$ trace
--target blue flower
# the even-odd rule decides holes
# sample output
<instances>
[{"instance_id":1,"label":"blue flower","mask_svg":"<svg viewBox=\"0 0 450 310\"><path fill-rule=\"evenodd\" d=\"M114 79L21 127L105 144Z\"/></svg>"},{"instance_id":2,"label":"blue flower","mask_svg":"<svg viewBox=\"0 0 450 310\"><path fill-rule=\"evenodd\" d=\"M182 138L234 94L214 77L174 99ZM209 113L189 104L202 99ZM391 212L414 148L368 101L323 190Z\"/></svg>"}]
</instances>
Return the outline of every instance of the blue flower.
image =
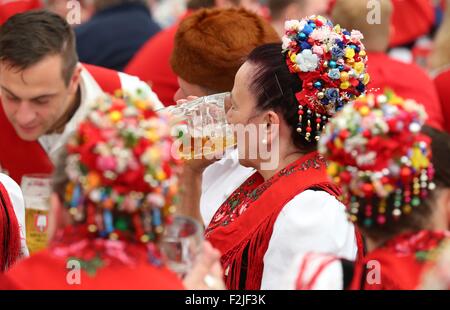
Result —
<instances>
[{"instance_id":1,"label":"blue flower","mask_svg":"<svg viewBox=\"0 0 450 310\"><path fill-rule=\"evenodd\" d=\"M327 98L323 98L321 101L322 104L325 105L329 105L330 103L328 99Z\"/></svg>"},{"instance_id":2,"label":"blue flower","mask_svg":"<svg viewBox=\"0 0 450 310\"><path fill-rule=\"evenodd\" d=\"M308 36L312 33L313 29L308 23L307 25L305 25L302 31L304 33Z\"/></svg>"},{"instance_id":3,"label":"blue flower","mask_svg":"<svg viewBox=\"0 0 450 310\"><path fill-rule=\"evenodd\" d=\"M336 88L325 89L325 96L330 102L334 103L338 100L339 96L339 90Z\"/></svg>"},{"instance_id":4,"label":"blue flower","mask_svg":"<svg viewBox=\"0 0 450 310\"><path fill-rule=\"evenodd\" d=\"M331 51L333 59L338 59L343 58L344 54L344 52L342 48L338 47L334 46L336 47L333 47Z\"/></svg>"},{"instance_id":5,"label":"blue flower","mask_svg":"<svg viewBox=\"0 0 450 310\"><path fill-rule=\"evenodd\" d=\"M303 41L301 41L300 44L301 50L311 49L312 46L307 42Z\"/></svg>"},{"instance_id":6,"label":"blue flower","mask_svg":"<svg viewBox=\"0 0 450 310\"><path fill-rule=\"evenodd\" d=\"M365 85L361 82L360 81L357 87L357 90L362 93L365 91Z\"/></svg>"},{"instance_id":7,"label":"blue flower","mask_svg":"<svg viewBox=\"0 0 450 310\"><path fill-rule=\"evenodd\" d=\"M340 73L339 69L334 69L330 70L328 74L330 78L336 80L340 79Z\"/></svg>"},{"instance_id":8,"label":"blue flower","mask_svg":"<svg viewBox=\"0 0 450 310\"><path fill-rule=\"evenodd\" d=\"M307 35L305 33L301 32L297 35L298 40L301 41L305 41L307 39Z\"/></svg>"}]
</instances>

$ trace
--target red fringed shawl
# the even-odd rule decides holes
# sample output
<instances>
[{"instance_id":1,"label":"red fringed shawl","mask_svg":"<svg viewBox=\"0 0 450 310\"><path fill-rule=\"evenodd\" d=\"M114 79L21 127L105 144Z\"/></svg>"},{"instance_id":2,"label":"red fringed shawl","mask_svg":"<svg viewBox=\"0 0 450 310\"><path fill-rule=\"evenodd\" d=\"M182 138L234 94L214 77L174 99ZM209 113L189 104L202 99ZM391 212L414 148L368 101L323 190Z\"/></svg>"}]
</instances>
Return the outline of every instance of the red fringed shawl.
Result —
<instances>
[{"instance_id":1,"label":"red fringed shawl","mask_svg":"<svg viewBox=\"0 0 450 310\"><path fill-rule=\"evenodd\" d=\"M280 171L265 183L260 175L256 173L244 182L224 203L216 213L206 231L206 237L222 254L221 262L225 272L225 280L228 289L260 289L263 270L263 259L268 247L274 224L283 207L298 194L308 189L319 189L327 192L338 198L339 191L329 180L326 173L326 160L315 151L304 156Z\"/></svg>"}]
</instances>

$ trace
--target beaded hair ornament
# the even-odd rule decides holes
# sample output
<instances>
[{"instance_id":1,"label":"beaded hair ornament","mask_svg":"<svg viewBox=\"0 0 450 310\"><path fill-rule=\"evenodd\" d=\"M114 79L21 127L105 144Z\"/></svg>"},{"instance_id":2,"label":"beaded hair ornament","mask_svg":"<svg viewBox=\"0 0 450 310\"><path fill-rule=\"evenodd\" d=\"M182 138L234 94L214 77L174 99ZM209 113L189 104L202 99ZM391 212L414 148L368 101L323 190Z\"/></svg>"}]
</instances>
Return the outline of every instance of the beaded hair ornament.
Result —
<instances>
[{"instance_id":1,"label":"beaded hair ornament","mask_svg":"<svg viewBox=\"0 0 450 310\"><path fill-rule=\"evenodd\" d=\"M363 36L360 31L354 30L350 32L334 24L323 16L312 16L301 20L290 20L285 22L285 34L282 39L282 46L290 72L298 75L303 82L302 89L297 94L299 120L297 132L305 137L306 141L310 142L312 137L317 141L327 121L348 102L355 99L364 93L370 78L366 71L367 56L362 42Z\"/></svg>"},{"instance_id":2,"label":"beaded hair ornament","mask_svg":"<svg viewBox=\"0 0 450 310\"><path fill-rule=\"evenodd\" d=\"M319 142L319 151L331 161L328 170L328 174L343 190L343 201L349 208L349 217L352 222L357 222L366 227L379 226L398 220L403 214L408 214L420 207L422 202L435 187L432 181L434 174L433 166L430 161L431 157L430 138L420 133L426 117L423 107L412 100L405 100L392 93L387 92L383 95L362 97L347 106L330 121Z\"/></svg>"},{"instance_id":3,"label":"beaded hair ornament","mask_svg":"<svg viewBox=\"0 0 450 310\"><path fill-rule=\"evenodd\" d=\"M176 173L180 163L172 156L171 148L173 142L170 132L169 119L155 113L152 104L139 90L136 94L122 96L119 91L113 96L104 96L97 101L85 120L80 124L75 134L68 142L67 151L66 172L69 180L65 195L65 204L76 223L86 223L88 231L94 235L114 240L131 239L146 243L156 241L163 231L164 224L171 220L171 216L175 211L177 195L177 180Z\"/></svg>"}]
</instances>

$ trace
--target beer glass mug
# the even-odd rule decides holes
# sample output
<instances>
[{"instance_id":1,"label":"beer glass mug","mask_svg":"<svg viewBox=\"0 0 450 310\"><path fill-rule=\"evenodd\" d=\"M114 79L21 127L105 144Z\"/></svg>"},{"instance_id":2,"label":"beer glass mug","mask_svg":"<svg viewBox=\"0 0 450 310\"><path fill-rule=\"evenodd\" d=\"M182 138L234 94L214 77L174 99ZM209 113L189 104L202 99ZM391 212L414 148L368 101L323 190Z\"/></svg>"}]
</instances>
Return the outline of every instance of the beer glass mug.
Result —
<instances>
[{"instance_id":1,"label":"beer glass mug","mask_svg":"<svg viewBox=\"0 0 450 310\"><path fill-rule=\"evenodd\" d=\"M26 225L26 238L28 247L31 255L32 254L47 247L47 241L48 216L50 207L51 185L51 179L50 175L40 174L31 174L23 176L21 184L21 188L23 193L25 203Z\"/></svg>"},{"instance_id":2,"label":"beer glass mug","mask_svg":"<svg viewBox=\"0 0 450 310\"><path fill-rule=\"evenodd\" d=\"M178 137L181 144L179 150L183 159L199 159L204 158L211 159L215 156L220 156L228 149L236 146L236 141L234 133L231 127L226 120L226 111L225 102L229 96L228 92L198 98L178 105L169 107L163 110L171 114L175 131L174 135Z\"/></svg>"},{"instance_id":3,"label":"beer glass mug","mask_svg":"<svg viewBox=\"0 0 450 310\"><path fill-rule=\"evenodd\" d=\"M161 252L164 260L168 267L182 278L191 269L199 252L200 252L203 241L203 227L195 220L189 217L177 215L171 224L165 226L165 230L159 243Z\"/></svg>"}]
</instances>

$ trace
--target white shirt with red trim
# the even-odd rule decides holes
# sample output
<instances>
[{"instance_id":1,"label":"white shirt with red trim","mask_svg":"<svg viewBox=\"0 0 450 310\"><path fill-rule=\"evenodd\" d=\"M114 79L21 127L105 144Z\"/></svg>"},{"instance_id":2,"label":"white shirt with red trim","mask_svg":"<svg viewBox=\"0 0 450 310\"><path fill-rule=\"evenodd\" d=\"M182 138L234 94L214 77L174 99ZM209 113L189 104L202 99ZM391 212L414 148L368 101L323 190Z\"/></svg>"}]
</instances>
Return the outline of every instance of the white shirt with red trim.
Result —
<instances>
[{"instance_id":1,"label":"white shirt with red trim","mask_svg":"<svg viewBox=\"0 0 450 310\"><path fill-rule=\"evenodd\" d=\"M286 268L292 264L293 260L298 254L311 252L328 253L350 260L355 260L357 252L357 245L354 226L348 221L344 205L333 196L323 191L306 190L296 196L285 205L275 222L269 245L264 257L264 265L261 289L281 289ZM240 166L238 158L238 151L236 150L227 154L225 158L209 166L203 173L202 186L202 194L200 204L200 211L206 228L209 224L212 218L224 201L249 177L253 174L256 170Z\"/></svg>"}]
</instances>

